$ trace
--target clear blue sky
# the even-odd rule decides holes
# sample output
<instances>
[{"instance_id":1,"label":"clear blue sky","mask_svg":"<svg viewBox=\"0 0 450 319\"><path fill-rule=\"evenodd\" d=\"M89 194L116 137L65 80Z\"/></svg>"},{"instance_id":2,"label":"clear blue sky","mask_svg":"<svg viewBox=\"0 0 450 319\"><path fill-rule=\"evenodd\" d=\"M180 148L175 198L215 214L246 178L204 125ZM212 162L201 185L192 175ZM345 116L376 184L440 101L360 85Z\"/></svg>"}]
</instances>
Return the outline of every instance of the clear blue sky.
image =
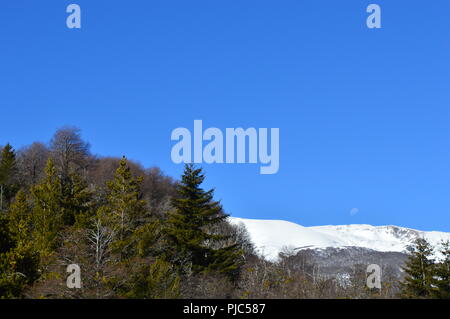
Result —
<instances>
[{"instance_id":1,"label":"clear blue sky","mask_svg":"<svg viewBox=\"0 0 450 319\"><path fill-rule=\"evenodd\" d=\"M194 119L202 119L205 127L279 127L281 136L280 173L270 176L259 174L259 165L205 165L208 187L215 186L217 198L222 199L225 209L235 217L285 219L305 225L364 223L378 225L393 224L426 230L450 231L450 2L446 0L423 1L351 0L245 0L241 1L209 0L175 1L159 0L109 1L104 0L34 1L15 0L0 2L0 145L10 141L17 149L36 140L48 141L57 128L66 124L78 126L96 154L120 156L124 154L146 166L158 165L169 175L179 176L183 166L173 164L170 157L172 130L180 126L192 128ZM369 30L365 25L367 5L377 2L382 8L382 30ZM66 26L66 5L76 3L82 7L82 30L69 30ZM358 207L357 215L349 212Z\"/></svg>"}]
</instances>

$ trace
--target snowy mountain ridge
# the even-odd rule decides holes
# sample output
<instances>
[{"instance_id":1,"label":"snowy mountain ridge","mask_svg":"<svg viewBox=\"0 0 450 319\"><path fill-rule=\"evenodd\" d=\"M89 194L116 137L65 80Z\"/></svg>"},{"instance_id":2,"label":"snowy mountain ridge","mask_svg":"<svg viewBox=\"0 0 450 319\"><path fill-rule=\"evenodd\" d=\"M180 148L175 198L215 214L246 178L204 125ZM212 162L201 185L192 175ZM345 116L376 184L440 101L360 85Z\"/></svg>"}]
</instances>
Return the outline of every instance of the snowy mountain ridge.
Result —
<instances>
[{"instance_id":1,"label":"snowy mountain ridge","mask_svg":"<svg viewBox=\"0 0 450 319\"><path fill-rule=\"evenodd\" d=\"M382 252L403 252L405 254L416 238L421 237L425 238L435 247L439 245L441 241L450 241L450 233L440 232L434 231L428 232L395 226L374 226L361 224L334 226L321 226L305 227L291 222L280 220L258 220L229 217L229 221L234 225L242 224L246 227L251 239L260 255L269 260L277 260L279 252L292 250L337 248L360 247ZM439 254L436 252L435 257L439 258Z\"/></svg>"}]
</instances>

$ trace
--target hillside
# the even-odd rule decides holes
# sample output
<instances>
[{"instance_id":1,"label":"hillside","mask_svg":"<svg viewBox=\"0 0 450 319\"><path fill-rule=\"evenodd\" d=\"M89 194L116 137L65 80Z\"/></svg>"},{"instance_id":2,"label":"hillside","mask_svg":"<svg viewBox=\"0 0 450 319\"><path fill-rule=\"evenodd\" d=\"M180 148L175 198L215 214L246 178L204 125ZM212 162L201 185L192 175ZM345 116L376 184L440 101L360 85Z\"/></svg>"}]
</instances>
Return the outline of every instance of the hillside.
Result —
<instances>
[{"instance_id":1,"label":"hillside","mask_svg":"<svg viewBox=\"0 0 450 319\"><path fill-rule=\"evenodd\" d=\"M418 237L423 237L429 241L433 246L438 246L442 240L450 240L450 233L438 232L428 232L395 226L348 225L334 226L323 226L305 227L291 222L279 220L256 220L230 217L229 221L233 224L244 224L249 233L250 237L260 254L267 259L272 261L277 259L280 252L292 250L296 251L310 249L343 248L357 247L380 252L391 252L406 253L413 242ZM435 257L440 257L437 253Z\"/></svg>"}]
</instances>

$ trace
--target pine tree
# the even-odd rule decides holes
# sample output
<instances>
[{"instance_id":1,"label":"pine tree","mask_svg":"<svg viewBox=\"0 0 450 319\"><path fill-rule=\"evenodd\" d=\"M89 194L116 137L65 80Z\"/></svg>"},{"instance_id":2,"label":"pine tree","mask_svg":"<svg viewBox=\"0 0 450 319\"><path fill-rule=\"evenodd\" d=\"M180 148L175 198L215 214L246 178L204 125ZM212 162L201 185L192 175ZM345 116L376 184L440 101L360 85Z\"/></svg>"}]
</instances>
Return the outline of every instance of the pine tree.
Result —
<instances>
[{"instance_id":1,"label":"pine tree","mask_svg":"<svg viewBox=\"0 0 450 319\"><path fill-rule=\"evenodd\" d=\"M401 297L407 299L417 299L430 298L432 293L433 287L432 285L433 281L434 262L431 257L433 252L433 250L429 242L423 238L419 238L415 241L415 245L412 253L407 260L403 269L406 275L403 282L401 282Z\"/></svg>"},{"instance_id":2,"label":"pine tree","mask_svg":"<svg viewBox=\"0 0 450 319\"><path fill-rule=\"evenodd\" d=\"M8 212L9 226L10 231L15 241L31 241L32 217L32 209L27 197L26 193L21 189L17 194L14 201L9 208Z\"/></svg>"},{"instance_id":3,"label":"pine tree","mask_svg":"<svg viewBox=\"0 0 450 319\"><path fill-rule=\"evenodd\" d=\"M0 252L0 298L21 298L26 287L30 285L38 279L40 275L39 268L39 254L34 250L31 242L24 242L20 241L14 248L2 254Z\"/></svg>"},{"instance_id":4,"label":"pine tree","mask_svg":"<svg viewBox=\"0 0 450 319\"><path fill-rule=\"evenodd\" d=\"M33 220L34 229L33 230L33 237L37 250L44 254L50 253L56 246L56 242L58 231L62 228L63 224L62 193L60 180L56 174L56 170L52 159L49 159L45 170L46 174L45 180L40 184L32 187L31 191L34 199Z\"/></svg>"},{"instance_id":5,"label":"pine tree","mask_svg":"<svg viewBox=\"0 0 450 319\"><path fill-rule=\"evenodd\" d=\"M119 252L121 256L121 259L130 257L134 254L133 235L139 227L143 226L147 222L146 209L146 205L145 201L141 199L140 186L143 178L134 178L127 164L127 159L123 157L116 171L112 181L107 182L107 203L99 209L99 214L106 225L116 233L114 242L113 240L114 251Z\"/></svg>"},{"instance_id":6,"label":"pine tree","mask_svg":"<svg viewBox=\"0 0 450 319\"><path fill-rule=\"evenodd\" d=\"M64 183L61 178L57 173L53 160L50 158L47 163L46 170L46 177L40 184L33 186L31 190L34 200L33 220L35 240L41 250L47 252L56 247L55 241L59 231L65 226L72 226L76 224L81 227L86 225L89 221L91 209L91 199L92 195L87 186L86 182L82 180L80 176L74 173L70 174Z\"/></svg>"},{"instance_id":7,"label":"pine tree","mask_svg":"<svg viewBox=\"0 0 450 319\"><path fill-rule=\"evenodd\" d=\"M433 292L434 297L442 299L450 299L450 242L448 241L442 243L441 253L443 257L441 261L436 264L434 273L435 277L434 280L434 284L435 288Z\"/></svg>"},{"instance_id":8,"label":"pine tree","mask_svg":"<svg viewBox=\"0 0 450 319\"><path fill-rule=\"evenodd\" d=\"M172 299L180 297L180 278L174 270L172 265L161 259L157 259L150 263L136 261L134 268L131 272L131 277L128 284L125 288L123 294L126 298L151 299Z\"/></svg>"},{"instance_id":9,"label":"pine tree","mask_svg":"<svg viewBox=\"0 0 450 319\"><path fill-rule=\"evenodd\" d=\"M121 296L126 295L133 297L137 289L146 283L140 281L144 277L135 274L137 266L142 264L147 251L151 250L150 246L151 242L150 238L154 235L148 232L158 231L152 225L152 219L149 215L146 208L146 203L142 198L140 187L143 178L135 178L132 174L125 157L123 157L114 175L113 180L107 182L105 203L98 209L96 219L97 225L101 225L102 237L107 240L101 248L111 256L105 262L109 265L102 265L114 268L114 273L103 280L103 283L108 286L115 295ZM99 275L103 277L103 272L100 268ZM137 271L145 271L143 267ZM147 244L147 247L143 247L143 243Z\"/></svg>"},{"instance_id":10,"label":"pine tree","mask_svg":"<svg viewBox=\"0 0 450 319\"><path fill-rule=\"evenodd\" d=\"M61 196L62 216L64 225L71 226L75 224L80 227L86 226L89 222L92 215L92 193L89 191L87 183L76 173L71 173L66 179L64 183L61 183Z\"/></svg>"},{"instance_id":11,"label":"pine tree","mask_svg":"<svg viewBox=\"0 0 450 319\"><path fill-rule=\"evenodd\" d=\"M15 246L15 242L12 235L10 231L9 225L7 217L0 214L0 254L4 253L8 251Z\"/></svg>"},{"instance_id":12,"label":"pine tree","mask_svg":"<svg viewBox=\"0 0 450 319\"><path fill-rule=\"evenodd\" d=\"M0 168L0 211L5 208L5 206L9 200L13 198L17 190L17 186L14 182L14 178L16 173L16 155L14 150L10 144L7 144L3 149L1 153Z\"/></svg>"},{"instance_id":13,"label":"pine tree","mask_svg":"<svg viewBox=\"0 0 450 319\"><path fill-rule=\"evenodd\" d=\"M213 196L214 190L205 191L200 186L203 182L205 178L201 168L196 168L191 164L185 167L181 182L177 188L178 193L172 204L175 210L170 213L167 223L167 227L165 231L173 247L168 252L166 257L171 261L181 266L191 263L194 273L213 271L233 276L238 268L237 259L238 251L235 245L223 248L214 249L214 244L225 239L225 236L211 232L212 227L224 221L228 217L223 212L222 208L219 202L213 200Z\"/></svg>"},{"instance_id":14,"label":"pine tree","mask_svg":"<svg viewBox=\"0 0 450 319\"><path fill-rule=\"evenodd\" d=\"M0 298L18 298L22 297L25 287L33 283L40 275L38 268L39 266L39 255L35 250L29 236L30 232L30 208L27 204L24 192L19 192L15 200L9 208L8 217L0 216Z\"/></svg>"}]
</instances>

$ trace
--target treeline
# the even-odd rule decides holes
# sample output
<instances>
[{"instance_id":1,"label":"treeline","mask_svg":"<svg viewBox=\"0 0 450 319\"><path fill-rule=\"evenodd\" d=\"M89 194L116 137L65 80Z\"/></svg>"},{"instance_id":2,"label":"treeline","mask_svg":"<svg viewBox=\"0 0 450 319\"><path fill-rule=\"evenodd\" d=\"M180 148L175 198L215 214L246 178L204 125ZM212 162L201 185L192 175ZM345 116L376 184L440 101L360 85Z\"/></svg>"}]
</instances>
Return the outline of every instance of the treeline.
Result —
<instances>
[{"instance_id":1,"label":"treeline","mask_svg":"<svg viewBox=\"0 0 450 319\"><path fill-rule=\"evenodd\" d=\"M426 271L417 272L417 265L423 266L424 260L417 261L418 253L413 254L406 270L409 275L401 286L395 278L383 279L382 289L367 289L366 275L364 266L356 267L344 285L338 276L332 278L320 276L311 262L298 256L281 254L278 262L272 263L258 257L244 227L229 224L221 204L215 200L213 190L204 190L201 186L205 177L201 168L187 164L179 182L167 177L157 168L145 169L139 164L124 158L98 157L91 154L89 144L82 139L79 128L66 127L57 131L48 144L36 142L17 151L9 144L1 148L0 167L0 298L343 298L448 297L448 248L445 263L432 263ZM77 264L81 270L81 289L69 289L66 283L67 265ZM420 281L418 276L424 280L424 291L415 287Z\"/></svg>"},{"instance_id":2,"label":"treeline","mask_svg":"<svg viewBox=\"0 0 450 319\"><path fill-rule=\"evenodd\" d=\"M82 140L79 129L64 128L57 131L48 146L39 142L16 152L10 144L2 148L0 163L0 296L8 298L175 298L199 294L202 288L199 283L203 281L232 285L238 281L244 254L248 254L250 245L242 232L228 224L221 205L213 199L213 190L205 191L200 186L204 179L201 169L188 165L180 182L175 182L155 168L147 170L125 158L98 158L89 153L89 144ZM66 282L66 267L71 264L80 265L83 285L81 289L68 289Z\"/></svg>"}]
</instances>

